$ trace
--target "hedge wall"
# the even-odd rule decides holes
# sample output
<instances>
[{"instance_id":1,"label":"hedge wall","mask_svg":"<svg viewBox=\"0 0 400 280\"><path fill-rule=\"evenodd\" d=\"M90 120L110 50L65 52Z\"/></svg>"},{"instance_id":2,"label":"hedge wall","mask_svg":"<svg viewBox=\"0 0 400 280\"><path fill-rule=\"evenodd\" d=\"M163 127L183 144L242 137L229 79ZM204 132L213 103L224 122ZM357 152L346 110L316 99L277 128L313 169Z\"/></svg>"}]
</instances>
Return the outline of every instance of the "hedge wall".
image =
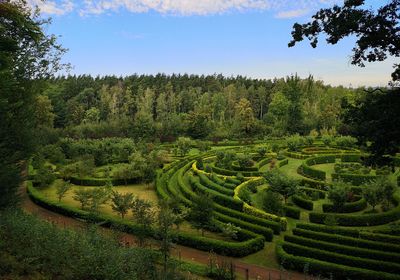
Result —
<instances>
[{"instance_id":1,"label":"hedge wall","mask_svg":"<svg viewBox=\"0 0 400 280\"><path fill-rule=\"evenodd\" d=\"M211 180L204 174L199 173L198 176L200 178L200 182L205 186L209 188L219 192L220 193L228 196L232 196L234 195L234 191L232 189L228 189L216 183Z\"/></svg>"},{"instance_id":2,"label":"hedge wall","mask_svg":"<svg viewBox=\"0 0 400 280\"><path fill-rule=\"evenodd\" d=\"M299 256L307 257L329 262L348 266L361 268L384 272L394 274L400 274L400 264L389 262L374 260L346 255L327 251L318 248L304 246L288 242L284 242L282 245L284 250L288 253Z\"/></svg>"},{"instance_id":3,"label":"hedge wall","mask_svg":"<svg viewBox=\"0 0 400 280\"><path fill-rule=\"evenodd\" d=\"M276 249L277 255L280 263L282 263L285 268L290 269L294 269L298 271L303 272L306 266L310 274L315 274L320 275L337 280L350 279L377 280L399 280L398 274L396 275L364 269L341 265L323 261L318 260L311 258L296 256L287 253L283 248L281 243L278 243Z\"/></svg>"},{"instance_id":4,"label":"hedge wall","mask_svg":"<svg viewBox=\"0 0 400 280\"><path fill-rule=\"evenodd\" d=\"M309 200L304 198L299 195L293 195L291 198L293 202L293 203L302 208L308 210L313 210L313 201Z\"/></svg>"},{"instance_id":5,"label":"hedge wall","mask_svg":"<svg viewBox=\"0 0 400 280\"><path fill-rule=\"evenodd\" d=\"M109 180L110 179L100 178L81 178L73 176L66 178L64 178L64 180L69 181L73 184L75 185L88 186L104 186ZM140 183L141 179L142 178L131 178L126 180L122 179L111 179L111 181L114 186L131 184L135 184Z\"/></svg>"},{"instance_id":6,"label":"hedge wall","mask_svg":"<svg viewBox=\"0 0 400 280\"><path fill-rule=\"evenodd\" d=\"M332 176L332 180L336 181L341 180L352 184L358 186L371 181L376 180L378 176L373 175L355 174L343 174L333 173Z\"/></svg>"},{"instance_id":7,"label":"hedge wall","mask_svg":"<svg viewBox=\"0 0 400 280\"><path fill-rule=\"evenodd\" d=\"M286 217L290 217L296 219L300 219L300 209L297 208L292 206L284 205L283 204L283 208Z\"/></svg>"},{"instance_id":8,"label":"hedge wall","mask_svg":"<svg viewBox=\"0 0 400 280\"><path fill-rule=\"evenodd\" d=\"M351 246L327 242L293 235L285 235L284 238L285 241L308 247L321 249L326 251L331 252L342 254L349 256L364 258L372 259L380 261L391 262L399 264L400 262L400 255L392 252L386 252L378 250L373 250Z\"/></svg>"},{"instance_id":9,"label":"hedge wall","mask_svg":"<svg viewBox=\"0 0 400 280\"><path fill-rule=\"evenodd\" d=\"M361 162L361 156L363 155L359 154L343 154L345 155L341 155L341 161L344 162Z\"/></svg>"},{"instance_id":10,"label":"hedge wall","mask_svg":"<svg viewBox=\"0 0 400 280\"><path fill-rule=\"evenodd\" d=\"M388 244L384 242L365 240L366 239L357 238L335 234L320 232L298 228L293 229L293 234L299 236L316 240L324 241L338 244L347 245L355 247L391 252L396 253L400 253L400 245Z\"/></svg>"},{"instance_id":11,"label":"hedge wall","mask_svg":"<svg viewBox=\"0 0 400 280\"><path fill-rule=\"evenodd\" d=\"M322 206L323 212L330 213L334 212L341 213L348 213L360 211L366 208L367 207L367 203L365 199L361 197L361 198L356 201L349 203L345 203L342 209L338 212L334 209L334 205L332 204L323 204Z\"/></svg>"},{"instance_id":12,"label":"hedge wall","mask_svg":"<svg viewBox=\"0 0 400 280\"><path fill-rule=\"evenodd\" d=\"M335 226L334 227L330 226L323 225L317 224L301 223L297 223L296 226L297 228L306 229L319 232L335 234L343 235L373 241L383 242L387 243L400 244L400 236L391 235L372 232L362 230L346 228Z\"/></svg>"}]
</instances>

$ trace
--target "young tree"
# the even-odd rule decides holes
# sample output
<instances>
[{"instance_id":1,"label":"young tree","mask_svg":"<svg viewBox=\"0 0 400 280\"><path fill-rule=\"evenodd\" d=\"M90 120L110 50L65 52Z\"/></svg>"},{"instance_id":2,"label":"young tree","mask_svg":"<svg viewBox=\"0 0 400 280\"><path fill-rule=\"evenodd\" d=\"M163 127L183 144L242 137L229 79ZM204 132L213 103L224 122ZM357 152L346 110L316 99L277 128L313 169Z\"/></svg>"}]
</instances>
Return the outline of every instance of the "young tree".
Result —
<instances>
[{"instance_id":1,"label":"young tree","mask_svg":"<svg viewBox=\"0 0 400 280\"><path fill-rule=\"evenodd\" d=\"M90 210L94 212L97 212L100 206L106 203L110 198L111 194L107 188L106 187L102 187L100 188L95 188L92 190L91 191L90 196L90 200L89 202L90 206Z\"/></svg>"},{"instance_id":2,"label":"young tree","mask_svg":"<svg viewBox=\"0 0 400 280\"><path fill-rule=\"evenodd\" d=\"M272 191L281 194L284 198L285 203L287 203L287 199L292 195L295 194L298 185L298 181L295 179L289 177L277 169L274 169L267 171L265 175L264 176L269 184Z\"/></svg>"},{"instance_id":3,"label":"young tree","mask_svg":"<svg viewBox=\"0 0 400 280\"><path fill-rule=\"evenodd\" d=\"M133 203L134 197L132 193L127 193L123 194L116 191L113 191L111 199L112 203L111 208L112 206L112 210L120 214L123 220L125 216L131 208Z\"/></svg>"},{"instance_id":4,"label":"young tree","mask_svg":"<svg viewBox=\"0 0 400 280\"><path fill-rule=\"evenodd\" d=\"M377 187L375 183L370 183L365 186L364 186L362 194L364 199L366 200L366 202L372 206L374 211L376 205L378 205L382 200L382 195L381 191L378 185Z\"/></svg>"},{"instance_id":5,"label":"young tree","mask_svg":"<svg viewBox=\"0 0 400 280\"><path fill-rule=\"evenodd\" d=\"M56 183L56 192L58 199L58 200L60 203L62 199L71 188L71 183L67 181L68 182L66 182L62 180Z\"/></svg>"},{"instance_id":6,"label":"young tree","mask_svg":"<svg viewBox=\"0 0 400 280\"><path fill-rule=\"evenodd\" d=\"M163 279L167 279L168 271L168 261L170 256L170 252L172 245L172 238L171 234L172 226L175 224L176 216L172 210L167 202L162 202L160 205L157 217L158 232L160 239L160 251L163 256L163 275L166 277Z\"/></svg>"},{"instance_id":7,"label":"young tree","mask_svg":"<svg viewBox=\"0 0 400 280\"><path fill-rule=\"evenodd\" d=\"M283 213L283 207L281 195L280 197L278 193L268 190L262 193L262 208L265 212L270 213L272 213L276 215L282 215Z\"/></svg>"},{"instance_id":8,"label":"young tree","mask_svg":"<svg viewBox=\"0 0 400 280\"><path fill-rule=\"evenodd\" d=\"M141 246L142 248L145 244L145 240L151 230L153 222L154 222L155 218L155 214L149 201L143 200L138 197L136 197L133 201L131 208L132 210L135 222L142 227L142 230L141 230L136 234L138 238L140 248Z\"/></svg>"},{"instance_id":9,"label":"young tree","mask_svg":"<svg viewBox=\"0 0 400 280\"><path fill-rule=\"evenodd\" d=\"M191 142L190 138L184 137L179 137L177 141L176 142L176 146L179 151L179 152L181 156L185 156L189 151L192 145L192 140Z\"/></svg>"},{"instance_id":10,"label":"young tree","mask_svg":"<svg viewBox=\"0 0 400 280\"><path fill-rule=\"evenodd\" d=\"M243 98L241 98L237 104L235 106L235 119L234 126L236 126L236 129L239 134L239 136L248 136L253 132L256 122L251 104L247 99Z\"/></svg>"},{"instance_id":11,"label":"young tree","mask_svg":"<svg viewBox=\"0 0 400 280\"><path fill-rule=\"evenodd\" d=\"M193 226L197 229L201 229L202 235L203 237L204 235L204 228L208 227L213 224L212 223L214 214L214 208L213 201L207 196L203 194L201 194L192 202L194 202L189 214L189 218Z\"/></svg>"},{"instance_id":12,"label":"young tree","mask_svg":"<svg viewBox=\"0 0 400 280\"><path fill-rule=\"evenodd\" d=\"M339 213L343 208L344 204L347 202L349 193L349 185L343 182L336 182L328 191L328 199L332 202L334 210Z\"/></svg>"},{"instance_id":13,"label":"young tree","mask_svg":"<svg viewBox=\"0 0 400 280\"><path fill-rule=\"evenodd\" d=\"M75 190L73 198L81 204L81 209L84 209L90 202L91 196L92 198L92 194L91 190L80 189L76 191Z\"/></svg>"}]
</instances>

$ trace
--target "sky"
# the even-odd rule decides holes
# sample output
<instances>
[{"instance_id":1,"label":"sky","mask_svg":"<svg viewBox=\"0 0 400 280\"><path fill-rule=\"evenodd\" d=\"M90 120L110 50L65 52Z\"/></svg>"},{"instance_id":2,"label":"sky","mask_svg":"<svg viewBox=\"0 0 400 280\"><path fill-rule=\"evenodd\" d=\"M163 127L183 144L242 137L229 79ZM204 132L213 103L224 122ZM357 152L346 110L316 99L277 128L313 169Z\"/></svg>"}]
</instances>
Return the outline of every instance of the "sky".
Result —
<instances>
[{"instance_id":1,"label":"sky","mask_svg":"<svg viewBox=\"0 0 400 280\"><path fill-rule=\"evenodd\" d=\"M395 59L390 57L387 61L367 64L364 69L350 64L350 55L356 38L347 38L336 45L327 45L323 39L317 48L313 49L306 41L299 43L294 48L288 48L292 27L295 22L304 23L310 20L313 13L322 8L326 8L343 2L338 0L100 0L49 0L45 2L38 0L28 0L33 5L38 5L44 17L52 17L52 23L46 28L46 32L60 36L59 41L68 51L63 60L72 64L71 74L111 75L152 74L160 73L203 74L243 75L248 77L265 79L278 78L297 73L301 77L312 75L326 84L350 86L387 86ZM373 8L387 1L372 1L366 1L366 5Z\"/></svg>"}]
</instances>

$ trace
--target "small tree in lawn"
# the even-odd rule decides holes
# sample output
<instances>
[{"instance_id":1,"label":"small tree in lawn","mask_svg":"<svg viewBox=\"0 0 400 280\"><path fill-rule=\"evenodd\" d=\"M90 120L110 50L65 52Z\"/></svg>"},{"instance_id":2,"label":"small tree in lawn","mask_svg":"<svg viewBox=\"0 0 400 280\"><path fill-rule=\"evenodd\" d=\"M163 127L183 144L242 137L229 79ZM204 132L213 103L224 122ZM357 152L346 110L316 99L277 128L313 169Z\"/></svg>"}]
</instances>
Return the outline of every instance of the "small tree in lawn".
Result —
<instances>
[{"instance_id":1,"label":"small tree in lawn","mask_svg":"<svg viewBox=\"0 0 400 280\"><path fill-rule=\"evenodd\" d=\"M336 182L328 191L328 199L332 202L334 210L338 212L342 210L344 205L347 201L349 193L349 185L343 182Z\"/></svg>"},{"instance_id":2,"label":"small tree in lawn","mask_svg":"<svg viewBox=\"0 0 400 280\"><path fill-rule=\"evenodd\" d=\"M194 202L189 214L189 218L193 226L197 229L201 229L202 235L203 237L204 235L204 229L212 224L214 213L214 208L213 201L207 196L203 194L201 194L192 202Z\"/></svg>"},{"instance_id":3,"label":"small tree in lawn","mask_svg":"<svg viewBox=\"0 0 400 280\"><path fill-rule=\"evenodd\" d=\"M125 216L128 212L132 205L134 198L133 194L131 193L127 193L123 194L116 191L114 191L111 198L112 204L111 203L112 210L120 214L123 220Z\"/></svg>"},{"instance_id":4,"label":"small tree in lawn","mask_svg":"<svg viewBox=\"0 0 400 280\"><path fill-rule=\"evenodd\" d=\"M143 182L148 186L146 187L150 188L150 184L154 181L157 175L155 167L151 164L147 164L144 170L143 171Z\"/></svg>"},{"instance_id":5,"label":"small tree in lawn","mask_svg":"<svg viewBox=\"0 0 400 280\"><path fill-rule=\"evenodd\" d=\"M58 200L60 203L62 199L71 188L71 184L68 180L67 182L60 180L62 181L57 181L56 186L56 192L58 199Z\"/></svg>"},{"instance_id":6,"label":"small tree in lawn","mask_svg":"<svg viewBox=\"0 0 400 280\"><path fill-rule=\"evenodd\" d=\"M280 194L284 197L285 204L286 202L287 204L287 200L291 195L295 194L297 188L298 182L297 180L289 177L277 169L273 169L266 172L265 177L267 181L270 185L271 190Z\"/></svg>"},{"instance_id":7,"label":"small tree in lawn","mask_svg":"<svg viewBox=\"0 0 400 280\"><path fill-rule=\"evenodd\" d=\"M181 156L185 156L189 151L192 145L192 142L190 138L184 137L179 137L177 141L176 140L176 145L179 152Z\"/></svg>"},{"instance_id":8,"label":"small tree in lawn","mask_svg":"<svg viewBox=\"0 0 400 280\"><path fill-rule=\"evenodd\" d=\"M168 261L170 256L170 252L172 245L172 240L171 231L176 219L176 216L173 211L170 207L168 203L164 201L160 205L157 217L158 231L160 242L160 250L163 256L163 271L164 279L167 279L168 271Z\"/></svg>"},{"instance_id":9,"label":"small tree in lawn","mask_svg":"<svg viewBox=\"0 0 400 280\"><path fill-rule=\"evenodd\" d=\"M283 213L283 209L282 200L281 196L277 193L270 190L267 190L262 193L262 209L268 213L272 213L278 215L282 215Z\"/></svg>"},{"instance_id":10,"label":"small tree in lawn","mask_svg":"<svg viewBox=\"0 0 400 280\"><path fill-rule=\"evenodd\" d=\"M92 190L91 191L91 198L89 202L90 208L91 211L96 212L97 212L100 206L106 203L110 198L111 194L107 188L106 187L102 187L100 188L96 188Z\"/></svg>"},{"instance_id":11,"label":"small tree in lawn","mask_svg":"<svg viewBox=\"0 0 400 280\"><path fill-rule=\"evenodd\" d=\"M142 247L145 245L145 240L151 230L152 225L155 219L155 214L152 208L152 206L150 202L136 197L133 201L132 206L131 208L133 213L134 219L137 224L141 226L142 230L141 230L136 234L137 238L138 236L139 246Z\"/></svg>"},{"instance_id":12,"label":"small tree in lawn","mask_svg":"<svg viewBox=\"0 0 400 280\"><path fill-rule=\"evenodd\" d=\"M76 191L75 190L73 198L81 204L81 209L84 209L89 203L91 199L92 194L91 190L80 189Z\"/></svg>"},{"instance_id":13,"label":"small tree in lawn","mask_svg":"<svg viewBox=\"0 0 400 280\"><path fill-rule=\"evenodd\" d=\"M376 205L378 205L383 199L382 192L379 186L379 185L376 184L376 181L372 181L374 182L370 182L365 186L364 186L362 194L364 199L366 200L366 202L372 206L373 210L375 210Z\"/></svg>"}]
</instances>

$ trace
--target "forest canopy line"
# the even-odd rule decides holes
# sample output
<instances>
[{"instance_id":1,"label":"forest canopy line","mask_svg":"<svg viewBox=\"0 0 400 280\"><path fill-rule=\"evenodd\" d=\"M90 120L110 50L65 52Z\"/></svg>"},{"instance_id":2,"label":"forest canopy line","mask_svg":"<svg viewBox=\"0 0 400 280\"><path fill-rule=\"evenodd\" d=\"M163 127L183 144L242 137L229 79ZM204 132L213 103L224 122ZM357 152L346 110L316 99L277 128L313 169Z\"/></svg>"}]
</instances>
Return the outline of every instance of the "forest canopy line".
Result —
<instances>
[{"instance_id":1,"label":"forest canopy line","mask_svg":"<svg viewBox=\"0 0 400 280\"><path fill-rule=\"evenodd\" d=\"M356 90L340 87L325 86L321 81L317 81L311 76L303 80L297 76L291 76L284 79L264 80L252 79L244 77L224 77L220 75L203 76L191 75L134 75L123 78L114 76L92 77L88 75L61 77L50 80L48 88L36 102L40 126L60 128L66 129L68 135L74 137L100 138L110 136L125 136L150 140L173 141L177 136L184 135L199 139L221 140L227 138L240 138L272 136L282 136L296 133L308 134L313 130L329 130L333 133L342 130L342 115L345 109L340 104L352 104L363 94L362 90Z\"/></svg>"}]
</instances>

